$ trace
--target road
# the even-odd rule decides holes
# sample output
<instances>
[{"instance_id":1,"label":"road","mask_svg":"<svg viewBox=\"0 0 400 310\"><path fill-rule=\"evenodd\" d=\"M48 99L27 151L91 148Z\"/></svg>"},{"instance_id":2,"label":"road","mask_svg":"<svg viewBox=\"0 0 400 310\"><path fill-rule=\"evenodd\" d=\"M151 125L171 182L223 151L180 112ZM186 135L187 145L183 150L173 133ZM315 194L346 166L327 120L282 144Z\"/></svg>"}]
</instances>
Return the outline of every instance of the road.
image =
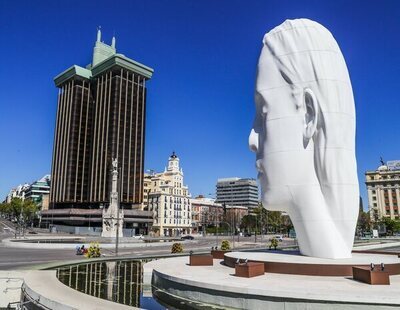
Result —
<instances>
[{"instance_id":1,"label":"road","mask_svg":"<svg viewBox=\"0 0 400 310\"><path fill-rule=\"evenodd\" d=\"M1 241L0 246L0 269L2 270L17 269L25 267L54 261L63 260L71 260L76 258L74 251L66 250L46 250L30 249L16 248L6 247ZM14 228L8 221L0 220L0 240L14 237Z\"/></svg>"},{"instance_id":2,"label":"road","mask_svg":"<svg viewBox=\"0 0 400 310\"><path fill-rule=\"evenodd\" d=\"M31 266L60 261L82 260L82 256L76 256L73 246L69 249L56 249L52 250L46 249L31 249L7 247L1 241L0 246L0 270L25 269ZM119 257L136 255L141 256L160 254L166 254L170 253L171 247L171 243L155 247L134 248L130 249L124 248L119 250ZM195 240L186 242L184 246L185 251L196 251L207 250L216 245L216 240L215 236L209 236L207 237L197 237ZM12 238L14 235L14 228L11 222L0 219L0 241L7 238ZM260 246L260 238L258 244L254 243L254 236L252 237L240 237L240 243L237 242L238 237L235 237L235 246L248 247ZM103 256L113 256L116 254L112 251L107 249L102 249ZM223 237L219 236L219 242L224 239L230 240L232 245L232 237L227 236ZM284 241L281 245L288 245L292 241ZM262 244L266 245L265 238Z\"/></svg>"}]
</instances>

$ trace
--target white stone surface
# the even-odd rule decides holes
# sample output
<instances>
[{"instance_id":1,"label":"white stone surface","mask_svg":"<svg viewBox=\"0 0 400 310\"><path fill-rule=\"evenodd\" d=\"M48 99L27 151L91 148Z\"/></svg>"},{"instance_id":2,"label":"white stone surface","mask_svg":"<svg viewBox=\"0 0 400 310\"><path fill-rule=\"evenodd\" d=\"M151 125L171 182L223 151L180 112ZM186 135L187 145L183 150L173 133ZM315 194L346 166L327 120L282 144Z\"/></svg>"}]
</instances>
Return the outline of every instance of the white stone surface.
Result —
<instances>
[{"instance_id":1,"label":"white stone surface","mask_svg":"<svg viewBox=\"0 0 400 310\"><path fill-rule=\"evenodd\" d=\"M27 294L35 300L39 300L42 305L54 310L68 310L83 309L88 310L129 309L138 309L91 296L72 289L60 282L56 277L56 270L50 271L28 271L24 277L23 291L24 289Z\"/></svg>"},{"instance_id":2,"label":"white stone surface","mask_svg":"<svg viewBox=\"0 0 400 310\"><path fill-rule=\"evenodd\" d=\"M337 259L331 259L312 257L295 254L288 254L265 252L231 252L225 254L225 256L237 259L247 259L255 261L287 263L307 264L338 265L368 265L371 263L378 265L381 263L389 264L400 263L400 259L395 255L372 254L362 253L364 254L354 253L351 258Z\"/></svg>"},{"instance_id":3,"label":"white stone surface","mask_svg":"<svg viewBox=\"0 0 400 310\"><path fill-rule=\"evenodd\" d=\"M179 257L153 261L145 265L148 271L152 269L158 279L157 286L163 285L163 280L172 281L164 283L168 286L159 288L181 297L206 303L211 303L245 309L332 309L350 309L354 310L377 309L394 309L400 307L400 297L398 293L400 288L400 276L390 276L391 285L374 286L362 283L343 277L327 277L273 274L268 274L252 278L238 278L234 276L234 269L220 264L220 260L214 260L214 266L198 266L194 267L188 265L188 257ZM177 289L175 285L184 285L184 289Z\"/></svg>"},{"instance_id":4,"label":"white stone surface","mask_svg":"<svg viewBox=\"0 0 400 310\"><path fill-rule=\"evenodd\" d=\"M322 258L350 258L358 212L359 190L355 153L355 109L351 83L345 61L338 45L331 33L321 25L306 18L287 21L265 34L257 71L255 97L256 113L254 124L249 137L249 146L256 154L256 165L261 188L263 206L269 210L284 211L288 213L294 225L302 254Z\"/></svg>"},{"instance_id":5,"label":"white stone surface","mask_svg":"<svg viewBox=\"0 0 400 310\"><path fill-rule=\"evenodd\" d=\"M20 302L21 288L23 282L23 278L26 272L22 271L0 271L0 309L6 309L9 304L10 303Z\"/></svg>"}]
</instances>

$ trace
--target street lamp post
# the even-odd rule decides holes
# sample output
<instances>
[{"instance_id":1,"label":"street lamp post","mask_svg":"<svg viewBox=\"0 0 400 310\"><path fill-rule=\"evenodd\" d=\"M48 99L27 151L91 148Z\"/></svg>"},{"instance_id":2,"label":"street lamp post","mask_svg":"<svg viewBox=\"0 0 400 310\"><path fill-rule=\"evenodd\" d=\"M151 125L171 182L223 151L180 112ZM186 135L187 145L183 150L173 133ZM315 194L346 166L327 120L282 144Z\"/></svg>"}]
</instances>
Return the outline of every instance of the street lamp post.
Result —
<instances>
[{"instance_id":1,"label":"street lamp post","mask_svg":"<svg viewBox=\"0 0 400 310\"><path fill-rule=\"evenodd\" d=\"M216 247L218 247L218 214L216 214L215 217L215 226L216 242Z\"/></svg>"}]
</instances>

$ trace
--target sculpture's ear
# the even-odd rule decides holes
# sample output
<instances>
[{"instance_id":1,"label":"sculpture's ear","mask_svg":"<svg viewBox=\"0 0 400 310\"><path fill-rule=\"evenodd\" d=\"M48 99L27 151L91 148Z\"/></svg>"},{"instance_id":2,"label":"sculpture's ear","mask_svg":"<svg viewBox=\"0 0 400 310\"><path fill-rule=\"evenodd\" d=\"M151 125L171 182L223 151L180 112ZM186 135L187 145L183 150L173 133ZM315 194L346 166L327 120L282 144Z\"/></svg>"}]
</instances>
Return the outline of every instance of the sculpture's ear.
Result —
<instances>
[{"instance_id":1,"label":"sculpture's ear","mask_svg":"<svg viewBox=\"0 0 400 310\"><path fill-rule=\"evenodd\" d=\"M319 108L317 100L312 90L308 88L305 88L304 91L303 104L305 108L304 127L304 129L303 134L304 138L308 140L312 138L315 132L317 127L318 121Z\"/></svg>"}]
</instances>

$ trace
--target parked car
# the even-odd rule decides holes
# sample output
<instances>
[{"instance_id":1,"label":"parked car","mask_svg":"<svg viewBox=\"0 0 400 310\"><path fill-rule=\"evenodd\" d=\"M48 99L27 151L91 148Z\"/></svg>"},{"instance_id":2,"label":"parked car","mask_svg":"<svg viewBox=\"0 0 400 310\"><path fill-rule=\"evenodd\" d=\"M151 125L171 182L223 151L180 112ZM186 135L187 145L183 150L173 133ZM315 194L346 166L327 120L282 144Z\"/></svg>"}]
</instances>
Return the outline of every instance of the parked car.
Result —
<instances>
[{"instance_id":1,"label":"parked car","mask_svg":"<svg viewBox=\"0 0 400 310\"><path fill-rule=\"evenodd\" d=\"M142 234L138 234L140 235L134 235L133 238L138 239L143 239L144 238Z\"/></svg>"},{"instance_id":2,"label":"parked car","mask_svg":"<svg viewBox=\"0 0 400 310\"><path fill-rule=\"evenodd\" d=\"M280 242L284 241L283 240L283 236L281 235L275 235L274 238L278 240Z\"/></svg>"},{"instance_id":3,"label":"parked car","mask_svg":"<svg viewBox=\"0 0 400 310\"><path fill-rule=\"evenodd\" d=\"M251 237L252 235L252 233L250 232L245 232L244 235L246 237Z\"/></svg>"},{"instance_id":4,"label":"parked car","mask_svg":"<svg viewBox=\"0 0 400 310\"><path fill-rule=\"evenodd\" d=\"M190 235L185 235L187 236L183 236L182 235L181 240L194 240L194 237Z\"/></svg>"}]
</instances>

